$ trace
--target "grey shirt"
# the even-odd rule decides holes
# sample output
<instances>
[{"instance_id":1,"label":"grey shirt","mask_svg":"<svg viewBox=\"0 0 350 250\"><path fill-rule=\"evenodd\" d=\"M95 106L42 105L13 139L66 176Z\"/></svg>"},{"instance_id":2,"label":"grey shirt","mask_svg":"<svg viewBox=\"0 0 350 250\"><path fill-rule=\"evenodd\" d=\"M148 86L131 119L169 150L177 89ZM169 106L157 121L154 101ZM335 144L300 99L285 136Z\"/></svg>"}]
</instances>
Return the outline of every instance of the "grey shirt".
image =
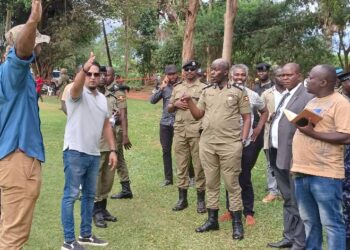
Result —
<instances>
[{"instance_id":1,"label":"grey shirt","mask_svg":"<svg viewBox=\"0 0 350 250\"><path fill-rule=\"evenodd\" d=\"M152 95L150 99L151 104L155 104L161 99L163 99L163 109L162 116L160 122L161 125L172 126L173 126L175 119L175 112L173 113L169 113L168 110L168 106L171 95L173 90L173 86L172 85L167 85L162 91L160 88L152 91Z\"/></svg>"}]
</instances>

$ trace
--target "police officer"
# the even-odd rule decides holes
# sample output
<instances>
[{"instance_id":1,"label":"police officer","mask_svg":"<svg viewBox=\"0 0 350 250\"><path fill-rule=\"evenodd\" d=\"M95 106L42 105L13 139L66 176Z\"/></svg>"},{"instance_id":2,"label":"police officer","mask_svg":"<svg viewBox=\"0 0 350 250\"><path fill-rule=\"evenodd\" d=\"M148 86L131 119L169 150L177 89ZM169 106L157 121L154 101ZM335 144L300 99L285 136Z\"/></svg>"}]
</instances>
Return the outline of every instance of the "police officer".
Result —
<instances>
[{"instance_id":1,"label":"police officer","mask_svg":"<svg viewBox=\"0 0 350 250\"><path fill-rule=\"evenodd\" d=\"M131 190L129 174L126 162L124 156L123 147L128 151L132 146L128 136L128 130L127 107L127 100L125 90L129 91L129 87L125 85L123 80L121 76L117 75L116 84L111 84L108 88L113 90L117 99L118 106L119 112L119 119L117 120L115 128L117 136L117 144L116 142L117 150L118 162L116 167L122 189L120 192L111 196L112 199L133 199L133 194ZM109 75L107 75L108 80ZM113 76L114 78L114 71Z\"/></svg>"},{"instance_id":2,"label":"police officer","mask_svg":"<svg viewBox=\"0 0 350 250\"><path fill-rule=\"evenodd\" d=\"M110 149L106 140L102 136L100 143L100 154L101 152L99 171L97 182L95 200L93 214L93 219L96 227L104 228L108 227L106 221L116 222L117 218L111 215L107 209L107 199L113 185L115 173L115 169L111 170L109 164L108 166ZM101 75L100 82L98 86L98 90L106 96L111 125L113 129L116 142L120 139L116 136L120 136L116 132L115 122L118 117L119 108L118 105L118 100L114 92L108 88L114 80L114 71L112 67L107 67L101 66Z\"/></svg>"},{"instance_id":3,"label":"police officer","mask_svg":"<svg viewBox=\"0 0 350 250\"><path fill-rule=\"evenodd\" d=\"M195 173L195 178L197 193L197 213L206 213L205 200L205 176L199 157L199 142L201 122L194 119L191 114L186 103L180 100L185 93L188 93L196 104L197 103L202 92L202 90L206 85L200 82L198 78L197 71L199 65L197 61L193 60L188 60L183 66L185 80L182 83L174 87L168 106L168 111L171 113L176 111L174 127L174 137L175 157L177 169L179 199L177 203L173 208L173 211L179 211L184 209L188 206L187 197L187 190L189 186L189 161L191 157Z\"/></svg>"},{"instance_id":4,"label":"police officer","mask_svg":"<svg viewBox=\"0 0 350 250\"><path fill-rule=\"evenodd\" d=\"M266 90L270 88L274 85L274 83L269 77L269 72L271 65L267 63L263 62L256 65L257 76L257 80L255 85L253 89L253 91L257 92L260 96Z\"/></svg>"},{"instance_id":5,"label":"police officer","mask_svg":"<svg viewBox=\"0 0 350 250\"><path fill-rule=\"evenodd\" d=\"M200 158L205 172L206 180L208 219L204 224L196 229L196 232L203 232L219 229L218 219L220 184L220 174L222 175L225 183L225 188L229 193L230 209L232 217L233 239L238 240L243 239L244 235L242 220L242 208L241 189L239 183L239 175L241 171L241 165L242 149L247 140L251 122L249 99L245 90L228 83L229 63L223 59L216 59L211 66L211 85L204 89L197 106L189 95L185 95L181 98L188 106L194 118L199 119L203 117L203 130L200 141ZM242 115L243 121L243 127L241 132L240 119Z\"/></svg>"}]
</instances>

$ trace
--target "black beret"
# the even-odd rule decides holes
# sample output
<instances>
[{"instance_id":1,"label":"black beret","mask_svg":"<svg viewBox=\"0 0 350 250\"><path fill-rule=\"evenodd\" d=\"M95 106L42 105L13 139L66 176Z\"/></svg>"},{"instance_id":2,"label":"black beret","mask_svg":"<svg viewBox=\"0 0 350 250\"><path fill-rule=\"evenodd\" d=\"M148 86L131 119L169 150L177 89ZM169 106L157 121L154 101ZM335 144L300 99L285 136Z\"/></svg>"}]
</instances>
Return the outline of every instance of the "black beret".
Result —
<instances>
[{"instance_id":1,"label":"black beret","mask_svg":"<svg viewBox=\"0 0 350 250\"><path fill-rule=\"evenodd\" d=\"M177 73L177 69L175 64L174 66L173 64L171 65L166 65L165 70L165 74L172 74Z\"/></svg>"},{"instance_id":2,"label":"black beret","mask_svg":"<svg viewBox=\"0 0 350 250\"><path fill-rule=\"evenodd\" d=\"M256 70L264 71L268 71L270 69L271 65L267 63L260 63L256 65Z\"/></svg>"},{"instance_id":3,"label":"black beret","mask_svg":"<svg viewBox=\"0 0 350 250\"><path fill-rule=\"evenodd\" d=\"M198 68L199 67L199 63L197 61L193 60L189 60L181 67L184 69L187 67L192 66Z\"/></svg>"},{"instance_id":4,"label":"black beret","mask_svg":"<svg viewBox=\"0 0 350 250\"><path fill-rule=\"evenodd\" d=\"M345 73L340 74L337 76L341 83L342 82L343 82L350 79L350 71Z\"/></svg>"}]
</instances>

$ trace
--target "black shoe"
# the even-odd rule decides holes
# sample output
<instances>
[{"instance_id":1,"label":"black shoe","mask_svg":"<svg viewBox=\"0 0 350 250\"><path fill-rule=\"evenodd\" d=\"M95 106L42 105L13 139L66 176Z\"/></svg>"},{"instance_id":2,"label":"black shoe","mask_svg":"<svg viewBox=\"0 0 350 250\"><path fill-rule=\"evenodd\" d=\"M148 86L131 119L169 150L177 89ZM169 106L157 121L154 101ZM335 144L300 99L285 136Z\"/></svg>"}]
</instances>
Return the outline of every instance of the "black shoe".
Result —
<instances>
[{"instance_id":1,"label":"black shoe","mask_svg":"<svg viewBox=\"0 0 350 250\"><path fill-rule=\"evenodd\" d=\"M346 250L350 250L350 238L346 238Z\"/></svg>"},{"instance_id":2,"label":"black shoe","mask_svg":"<svg viewBox=\"0 0 350 250\"><path fill-rule=\"evenodd\" d=\"M174 211L180 211L188 207L187 194L187 189L183 189L179 188L179 199L176 205L171 209Z\"/></svg>"},{"instance_id":3,"label":"black shoe","mask_svg":"<svg viewBox=\"0 0 350 250\"><path fill-rule=\"evenodd\" d=\"M173 181L169 180L164 180L164 181L161 185L161 187L167 187L165 186L173 185Z\"/></svg>"},{"instance_id":4,"label":"black shoe","mask_svg":"<svg viewBox=\"0 0 350 250\"><path fill-rule=\"evenodd\" d=\"M293 246L293 242L285 238L283 238L283 239L277 242L273 243L269 243L268 242L267 247L276 248L289 248Z\"/></svg>"},{"instance_id":5,"label":"black shoe","mask_svg":"<svg viewBox=\"0 0 350 250\"><path fill-rule=\"evenodd\" d=\"M218 215L218 209L207 209L208 211L208 218L206 222L200 227L196 228L195 231L199 233L205 232L213 230L219 230Z\"/></svg>"},{"instance_id":6,"label":"black shoe","mask_svg":"<svg viewBox=\"0 0 350 250\"><path fill-rule=\"evenodd\" d=\"M130 185L130 181L122 181L124 182L120 182L122 187L122 191L119 193L115 194L111 196L111 199L132 199L133 197L133 195L131 191Z\"/></svg>"},{"instance_id":7,"label":"black shoe","mask_svg":"<svg viewBox=\"0 0 350 250\"><path fill-rule=\"evenodd\" d=\"M118 221L117 217L114 216L110 214L108 210L103 210L103 218L105 221L116 222Z\"/></svg>"},{"instance_id":8,"label":"black shoe","mask_svg":"<svg viewBox=\"0 0 350 250\"><path fill-rule=\"evenodd\" d=\"M93 220L96 227L103 228L107 228L107 223L104 221L103 214L100 212L93 215Z\"/></svg>"},{"instance_id":9,"label":"black shoe","mask_svg":"<svg viewBox=\"0 0 350 250\"><path fill-rule=\"evenodd\" d=\"M232 220L232 226L233 232L232 236L233 240L242 240L244 237L244 230L242 220L242 211L234 211L236 212L231 212Z\"/></svg>"},{"instance_id":10,"label":"black shoe","mask_svg":"<svg viewBox=\"0 0 350 250\"><path fill-rule=\"evenodd\" d=\"M204 190L202 191L197 191L197 213L206 213L207 211L205 201L205 192Z\"/></svg>"}]
</instances>

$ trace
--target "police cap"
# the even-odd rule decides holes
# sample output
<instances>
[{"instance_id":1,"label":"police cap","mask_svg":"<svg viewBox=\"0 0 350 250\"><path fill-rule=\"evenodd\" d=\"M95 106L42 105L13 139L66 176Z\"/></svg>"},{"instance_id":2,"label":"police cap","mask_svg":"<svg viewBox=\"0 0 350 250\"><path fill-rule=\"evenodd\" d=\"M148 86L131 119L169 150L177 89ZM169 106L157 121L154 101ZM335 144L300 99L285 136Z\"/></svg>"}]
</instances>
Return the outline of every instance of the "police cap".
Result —
<instances>
[{"instance_id":1,"label":"police cap","mask_svg":"<svg viewBox=\"0 0 350 250\"><path fill-rule=\"evenodd\" d=\"M256 65L256 70L259 71L269 71L269 70L271 66L270 64L266 63L262 62L264 63L260 63Z\"/></svg>"},{"instance_id":2,"label":"police cap","mask_svg":"<svg viewBox=\"0 0 350 250\"><path fill-rule=\"evenodd\" d=\"M165 70L165 74L173 74L177 73L177 70L176 65L170 64L172 65L166 65Z\"/></svg>"},{"instance_id":3,"label":"police cap","mask_svg":"<svg viewBox=\"0 0 350 250\"><path fill-rule=\"evenodd\" d=\"M342 82L343 82L347 80L350 80L350 71L345 73L340 74L337 76L341 83Z\"/></svg>"},{"instance_id":4,"label":"police cap","mask_svg":"<svg viewBox=\"0 0 350 250\"><path fill-rule=\"evenodd\" d=\"M199 63L197 61L190 59L192 60L188 60L185 64L183 64L182 68L185 70L190 67L195 69L199 68Z\"/></svg>"}]
</instances>

